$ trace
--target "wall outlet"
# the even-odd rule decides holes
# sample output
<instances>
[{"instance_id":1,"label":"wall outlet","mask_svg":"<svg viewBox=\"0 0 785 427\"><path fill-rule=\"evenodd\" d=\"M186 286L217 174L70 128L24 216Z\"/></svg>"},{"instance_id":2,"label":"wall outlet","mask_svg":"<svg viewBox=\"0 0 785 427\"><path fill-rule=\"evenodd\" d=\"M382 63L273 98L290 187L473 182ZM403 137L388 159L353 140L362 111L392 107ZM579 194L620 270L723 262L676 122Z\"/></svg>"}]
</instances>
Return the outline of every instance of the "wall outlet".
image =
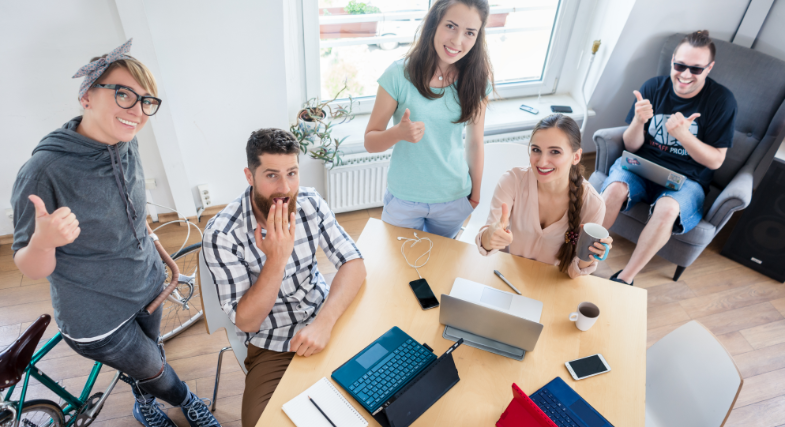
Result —
<instances>
[{"instance_id":1,"label":"wall outlet","mask_svg":"<svg viewBox=\"0 0 785 427\"><path fill-rule=\"evenodd\" d=\"M157 188L157 184L155 179L153 178L147 178L149 179L145 179L145 189L148 190L156 189Z\"/></svg>"},{"instance_id":2,"label":"wall outlet","mask_svg":"<svg viewBox=\"0 0 785 427\"><path fill-rule=\"evenodd\" d=\"M13 220L13 209L11 208L9 208L5 210L5 214L12 222Z\"/></svg>"},{"instance_id":3,"label":"wall outlet","mask_svg":"<svg viewBox=\"0 0 785 427\"><path fill-rule=\"evenodd\" d=\"M202 205L203 208L205 209L210 206L212 206L212 202L210 193L207 184L203 184L197 186L197 187Z\"/></svg>"}]
</instances>

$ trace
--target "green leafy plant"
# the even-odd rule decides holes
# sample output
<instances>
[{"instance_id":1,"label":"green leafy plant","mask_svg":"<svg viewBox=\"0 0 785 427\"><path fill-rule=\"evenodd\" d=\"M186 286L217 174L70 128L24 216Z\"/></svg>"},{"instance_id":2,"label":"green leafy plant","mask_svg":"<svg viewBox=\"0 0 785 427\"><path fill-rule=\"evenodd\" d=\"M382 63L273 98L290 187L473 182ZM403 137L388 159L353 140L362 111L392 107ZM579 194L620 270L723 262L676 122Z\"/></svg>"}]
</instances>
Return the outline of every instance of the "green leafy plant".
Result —
<instances>
[{"instance_id":1,"label":"green leafy plant","mask_svg":"<svg viewBox=\"0 0 785 427\"><path fill-rule=\"evenodd\" d=\"M329 105L334 101L348 88L346 82L343 88L337 93L333 99L326 101L320 101L316 98L311 98L303 104L303 109L299 112L296 123L290 126L290 131L297 139L302 152L306 153L310 150L310 157L329 163L331 168L342 165L340 146L347 137L337 138L331 135L334 126L351 121L355 117L352 113L352 97L349 95L348 105Z\"/></svg>"},{"instance_id":2,"label":"green leafy plant","mask_svg":"<svg viewBox=\"0 0 785 427\"><path fill-rule=\"evenodd\" d=\"M346 12L350 14L366 14L381 13L381 10L377 7L364 2L359 2L355 0L351 0L345 8Z\"/></svg>"}]
</instances>

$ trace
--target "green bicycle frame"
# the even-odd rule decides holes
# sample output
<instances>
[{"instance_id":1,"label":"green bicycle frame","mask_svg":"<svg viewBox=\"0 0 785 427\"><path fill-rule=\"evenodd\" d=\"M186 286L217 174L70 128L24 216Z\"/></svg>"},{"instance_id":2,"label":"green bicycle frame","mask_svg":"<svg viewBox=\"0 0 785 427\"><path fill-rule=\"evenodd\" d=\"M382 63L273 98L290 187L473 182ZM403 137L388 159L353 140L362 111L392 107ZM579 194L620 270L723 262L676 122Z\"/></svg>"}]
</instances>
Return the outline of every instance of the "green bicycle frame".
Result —
<instances>
[{"instance_id":1,"label":"green bicycle frame","mask_svg":"<svg viewBox=\"0 0 785 427\"><path fill-rule=\"evenodd\" d=\"M75 397L47 375L34 366L63 339L60 332L50 339L44 346L35 353L25 372L25 378L22 387L17 410L17 423L21 423L22 412L29 381L31 376L37 380L46 387L55 393L68 404L62 409L64 414L68 415L73 412L75 416L77 411L84 406L88 399L102 367L102 363L95 362L79 398ZM15 386L9 388L4 400L9 402L13 393ZM72 416L70 420L65 425L70 426L76 421L76 417Z\"/></svg>"}]
</instances>

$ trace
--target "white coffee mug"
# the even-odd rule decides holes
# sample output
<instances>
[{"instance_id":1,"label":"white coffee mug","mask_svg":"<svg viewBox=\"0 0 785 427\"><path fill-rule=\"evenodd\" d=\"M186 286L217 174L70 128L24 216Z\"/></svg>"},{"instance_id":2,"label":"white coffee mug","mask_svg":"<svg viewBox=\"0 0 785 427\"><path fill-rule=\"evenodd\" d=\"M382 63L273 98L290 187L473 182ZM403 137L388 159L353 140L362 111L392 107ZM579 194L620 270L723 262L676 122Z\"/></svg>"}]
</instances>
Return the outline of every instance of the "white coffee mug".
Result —
<instances>
[{"instance_id":1,"label":"white coffee mug","mask_svg":"<svg viewBox=\"0 0 785 427\"><path fill-rule=\"evenodd\" d=\"M599 316L600 312L599 308L594 304L590 302L582 302L578 307L578 311L570 314L569 320L574 322L577 328L582 331L586 331L593 326Z\"/></svg>"}]
</instances>

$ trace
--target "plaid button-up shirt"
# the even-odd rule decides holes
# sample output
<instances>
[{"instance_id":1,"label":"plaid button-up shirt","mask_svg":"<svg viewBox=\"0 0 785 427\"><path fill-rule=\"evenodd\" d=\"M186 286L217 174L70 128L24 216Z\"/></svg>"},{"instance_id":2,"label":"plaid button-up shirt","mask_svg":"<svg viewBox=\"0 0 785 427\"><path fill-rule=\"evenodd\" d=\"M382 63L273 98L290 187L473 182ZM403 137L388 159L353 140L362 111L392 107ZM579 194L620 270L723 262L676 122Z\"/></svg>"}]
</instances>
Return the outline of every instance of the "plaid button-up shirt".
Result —
<instances>
[{"instance_id":1,"label":"plaid button-up shirt","mask_svg":"<svg viewBox=\"0 0 785 427\"><path fill-rule=\"evenodd\" d=\"M362 257L354 242L337 222L334 215L325 202L313 188L300 187L297 200L295 241L274 306L256 333L245 333L236 327L236 333L249 343L258 347L280 352L289 351L291 338L301 329L314 320L329 292L329 288L317 268L316 253L317 243L324 251L330 261L338 268L348 261ZM226 206L221 212L208 222L204 233L203 252L206 262L215 282L220 303L225 313L235 322L236 308L239 301L256 281L264 267L266 256L255 244L254 231L257 225L251 206L251 186L243 195ZM264 228L261 235L266 236Z\"/></svg>"}]
</instances>

